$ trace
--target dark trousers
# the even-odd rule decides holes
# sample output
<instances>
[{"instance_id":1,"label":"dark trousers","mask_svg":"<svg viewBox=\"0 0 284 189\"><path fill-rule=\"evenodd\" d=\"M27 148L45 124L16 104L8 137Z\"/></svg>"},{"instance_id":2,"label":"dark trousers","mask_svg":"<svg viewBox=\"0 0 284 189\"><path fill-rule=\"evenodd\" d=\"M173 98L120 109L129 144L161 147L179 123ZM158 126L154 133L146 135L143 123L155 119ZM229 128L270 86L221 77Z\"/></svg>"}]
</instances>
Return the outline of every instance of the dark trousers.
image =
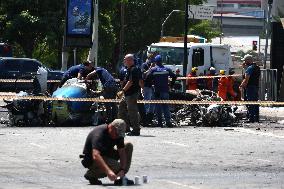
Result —
<instances>
[{"instance_id":1,"label":"dark trousers","mask_svg":"<svg viewBox=\"0 0 284 189\"><path fill-rule=\"evenodd\" d=\"M108 117L107 123L108 122L112 122L115 118L116 120L118 109L117 104L112 102L109 102L105 104L106 108L106 113ZM104 87L102 94L105 99L116 99L117 87L113 86L115 87Z\"/></svg>"},{"instance_id":2,"label":"dark trousers","mask_svg":"<svg viewBox=\"0 0 284 189\"><path fill-rule=\"evenodd\" d=\"M258 101L259 99L258 91L258 87L256 86L247 86L246 89L246 100L249 101ZM259 121L259 105L247 105L248 112L248 116L249 120L253 122L258 121Z\"/></svg>"}]
</instances>

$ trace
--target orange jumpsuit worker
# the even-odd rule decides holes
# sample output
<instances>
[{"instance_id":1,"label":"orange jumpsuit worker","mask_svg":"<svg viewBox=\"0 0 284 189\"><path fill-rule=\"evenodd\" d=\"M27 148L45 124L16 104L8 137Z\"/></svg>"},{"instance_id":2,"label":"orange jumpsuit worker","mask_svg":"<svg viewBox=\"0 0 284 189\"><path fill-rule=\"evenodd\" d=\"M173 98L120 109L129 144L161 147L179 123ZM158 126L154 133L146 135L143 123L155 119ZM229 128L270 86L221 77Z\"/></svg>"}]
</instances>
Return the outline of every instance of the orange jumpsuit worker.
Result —
<instances>
[{"instance_id":1,"label":"orange jumpsuit worker","mask_svg":"<svg viewBox=\"0 0 284 189\"><path fill-rule=\"evenodd\" d=\"M197 79L187 79L186 82L187 90L196 90L197 88L198 82L197 84ZM188 74L187 77L197 77L196 73L198 69L197 67L193 67L191 73Z\"/></svg>"},{"instance_id":2,"label":"orange jumpsuit worker","mask_svg":"<svg viewBox=\"0 0 284 189\"><path fill-rule=\"evenodd\" d=\"M227 99L227 94L228 92L231 96L235 97L236 95L237 94L233 91L233 87L231 87L231 82L228 77L221 77L220 79L219 77L218 86L218 96L221 97L225 102ZM225 75L225 70L220 70L220 75Z\"/></svg>"},{"instance_id":3,"label":"orange jumpsuit worker","mask_svg":"<svg viewBox=\"0 0 284 189\"><path fill-rule=\"evenodd\" d=\"M208 78L206 79L207 83L206 81L206 87L207 89L212 91L213 89L213 78ZM215 72L216 72L214 67L210 67L209 72L206 76L215 76Z\"/></svg>"}]
</instances>

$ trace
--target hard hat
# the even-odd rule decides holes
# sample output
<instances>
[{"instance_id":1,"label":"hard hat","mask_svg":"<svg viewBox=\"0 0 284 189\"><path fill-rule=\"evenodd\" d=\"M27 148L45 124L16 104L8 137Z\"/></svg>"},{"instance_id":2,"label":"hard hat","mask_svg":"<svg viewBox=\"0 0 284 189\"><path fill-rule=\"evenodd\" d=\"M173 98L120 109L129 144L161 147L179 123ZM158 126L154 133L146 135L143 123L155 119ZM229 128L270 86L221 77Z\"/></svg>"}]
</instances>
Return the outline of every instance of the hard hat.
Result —
<instances>
[{"instance_id":1,"label":"hard hat","mask_svg":"<svg viewBox=\"0 0 284 189\"><path fill-rule=\"evenodd\" d=\"M197 67L193 67L192 70L192 72L194 72L198 71L198 68Z\"/></svg>"},{"instance_id":2,"label":"hard hat","mask_svg":"<svg viewBox=\"0 0 284 189\"><path fill-rule=\"evenodd\" d=\"M225 75L225 70L220 70L220 72L219 72L221 75Z\"/></svg>"},{"instance_id":3,"label":"hard hat","mask_svg":"<svg viewBox=\"0 0 284 189\"><path fill-rule=\"evenodd\" d=\"M210 67L209 71L210 70L211 71L215 71L215 68L214 67Z\"/></svg>"}]
</instances>

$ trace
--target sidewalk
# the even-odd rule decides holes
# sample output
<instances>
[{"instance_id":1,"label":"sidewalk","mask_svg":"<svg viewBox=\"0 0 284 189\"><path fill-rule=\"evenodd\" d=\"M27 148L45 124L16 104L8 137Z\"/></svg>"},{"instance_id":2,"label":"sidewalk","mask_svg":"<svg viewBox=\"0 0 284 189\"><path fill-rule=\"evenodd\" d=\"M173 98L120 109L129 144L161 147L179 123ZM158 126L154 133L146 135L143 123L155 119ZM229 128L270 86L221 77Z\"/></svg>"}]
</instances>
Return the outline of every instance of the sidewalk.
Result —
<instances>
[{"instance_id":1,"label":"sidewalk","mask_svg":"<svg viewBox=\"0 0 284 189\"><path fill-rule=\"evenodd\" d=\"M271 119L278 120L276 121L284 120L284 107L260 107L260 115L261 117L265 117Z\"/></svg>"}]
</instances>

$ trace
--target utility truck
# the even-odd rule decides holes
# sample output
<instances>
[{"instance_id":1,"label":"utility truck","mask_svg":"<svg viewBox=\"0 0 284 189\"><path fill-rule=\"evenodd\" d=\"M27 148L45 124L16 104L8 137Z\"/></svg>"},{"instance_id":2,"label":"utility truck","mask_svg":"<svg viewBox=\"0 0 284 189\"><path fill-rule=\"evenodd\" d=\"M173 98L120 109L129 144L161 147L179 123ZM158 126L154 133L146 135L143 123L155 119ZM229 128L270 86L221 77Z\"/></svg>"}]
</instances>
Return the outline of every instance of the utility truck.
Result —
<instances>
[{"instance_id":1,"label":"utility truck","mask_svg":"<svg viewBox=\"0 0 284 189\"><path fill-rule=\"evenodd\" d=\"M206 74L211 66L215 67L217 74L221 69L226 71L226 74L228 74L229 70L233 65L230 51L230 47L228 45L220 44L203 43L189 42L187 44L188 62L186 74L190 73L191 69L194 67L198 67L198 71L197 74L200 75L199 73ZM148 53L156 52L162 56L162 61L164 65L171 68L175 72L179 71L181 74L183 73L184 45L183 41L180 41L184 38L180 37L176 37L177 40L173 40L175 37L168 37L163 37L160 42L156 43L152 43L148 48ZM195 40L191 40L192 36L188 36L188 41L197 41Z\"/></svg>"}]
</instances>

